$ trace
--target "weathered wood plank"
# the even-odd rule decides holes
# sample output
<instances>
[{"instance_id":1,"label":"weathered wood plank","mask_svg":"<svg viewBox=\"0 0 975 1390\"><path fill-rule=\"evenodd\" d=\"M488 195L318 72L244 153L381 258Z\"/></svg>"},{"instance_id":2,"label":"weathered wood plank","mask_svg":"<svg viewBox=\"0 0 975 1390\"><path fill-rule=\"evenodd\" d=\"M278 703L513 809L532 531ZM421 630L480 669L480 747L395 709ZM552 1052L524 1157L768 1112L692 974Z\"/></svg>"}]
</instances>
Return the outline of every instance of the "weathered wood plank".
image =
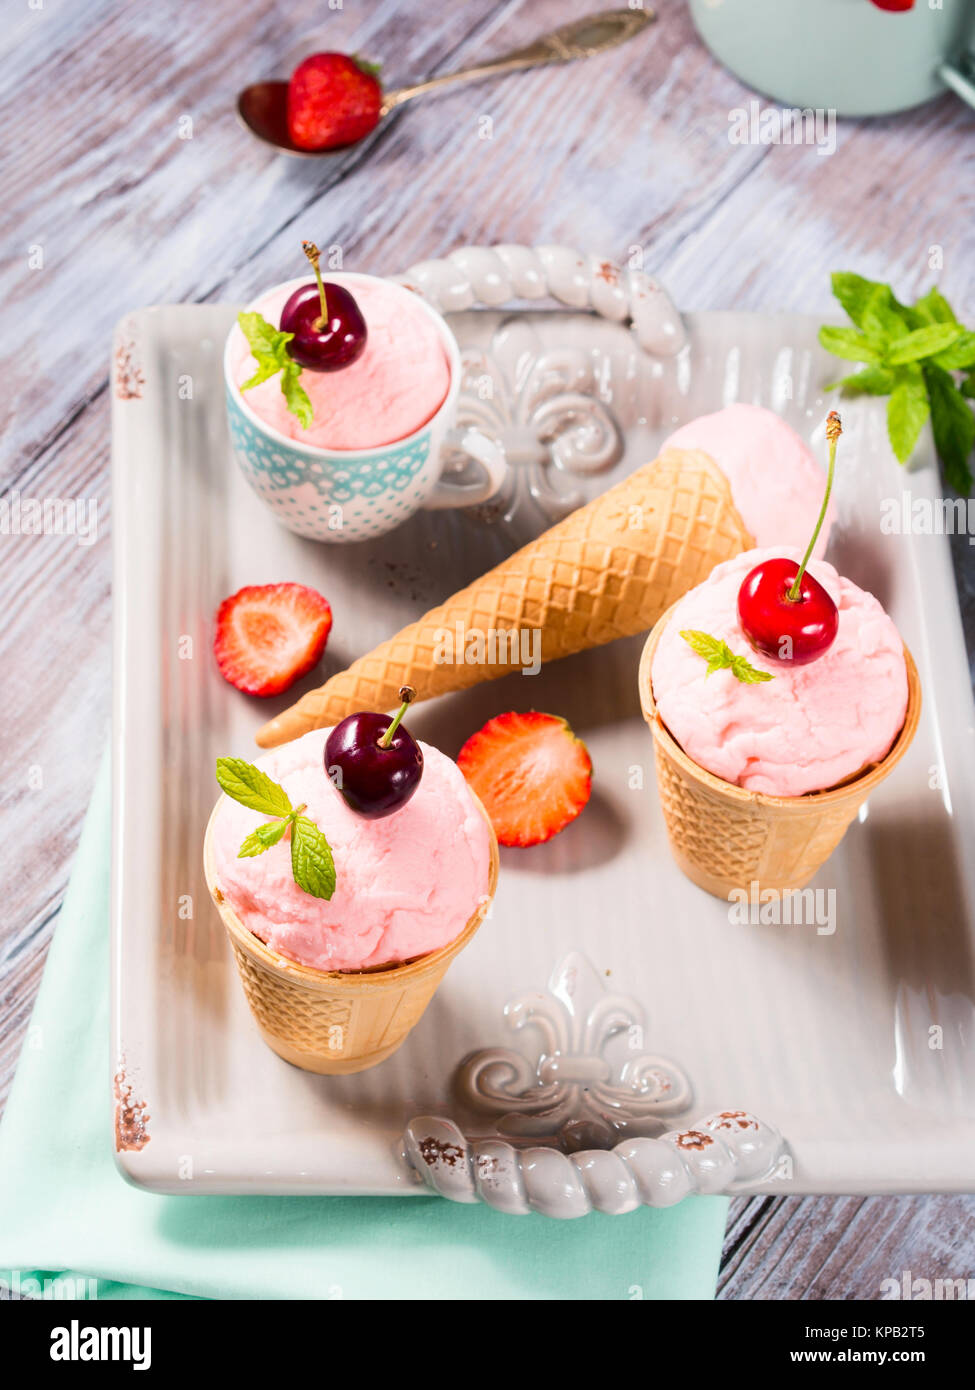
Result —
<instances>
[{"instance_id":1,"label":"weathered wood plank","mask_svg":"<svg viewBox=\"0 0 975 1390\"><path fill-rule=\"evenodd\" d=\"M739 1199L732 1204L717 1295L723 1299L775 1300L788 1299L837 1300L879 1300L893 1292L883 1282L892 1278L902 1283L905 1272L918 1279L975 1279L975 1197L919 1197Z\"/></svg>"}]
</instances>

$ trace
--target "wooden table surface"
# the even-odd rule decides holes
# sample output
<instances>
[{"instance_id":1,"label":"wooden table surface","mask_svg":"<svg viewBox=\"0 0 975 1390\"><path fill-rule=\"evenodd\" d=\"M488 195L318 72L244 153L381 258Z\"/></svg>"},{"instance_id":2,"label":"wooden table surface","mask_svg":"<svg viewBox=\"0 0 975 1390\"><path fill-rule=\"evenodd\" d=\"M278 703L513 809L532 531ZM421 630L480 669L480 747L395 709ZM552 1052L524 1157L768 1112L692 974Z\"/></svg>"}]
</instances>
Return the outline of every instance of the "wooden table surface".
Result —
<instances>
[{"instance_id":1,"label":"wooden table surface","mask_svg":"<svg viewBox=\"0 0 975 1390\"><path fill-rule=\"evenodd\" d=\"M232 110L236 89L265 75L285 75L309 50L335 48L383 59L391 85L493 55L597 7L598 0L330 0L126 0L32 0L9 12L1 45L5 228L0 280L9 351L3 413L2 496L97 498L98 543L84 548L68 537L0 536L1 658L7 724L2 761L2 923L0 927L0 1105L6 1096L59 909L109 723L111 609L108 346L113 322L131 307L165 301L239 300L296 273L300 238L341 245L346 267L382 273L466 244L561 242L622 259L636 246L682 308L830 311L829 271L843 267L892 282L904 297L928 288L931 247L943 249L939 282L963 319L975 320L970 269L975 260L975 115L949 96L905 117L839 124L836 152L826 158L809 146L731 145L728 114L751 96L702 49L680 0L661 0L658 25L625 47L579 66L539 71L429 99L394 113L371 147L315 162L278 158L238 129ZM733 1204L719 1289L724 1298L878 1298L882 1278L909 1268L917 1278L972 1274L975 1255L975 1198L767 1198ZM975 552L962 540L954 552L970 653L975 652Z\"/></svg>"}]
</instances>

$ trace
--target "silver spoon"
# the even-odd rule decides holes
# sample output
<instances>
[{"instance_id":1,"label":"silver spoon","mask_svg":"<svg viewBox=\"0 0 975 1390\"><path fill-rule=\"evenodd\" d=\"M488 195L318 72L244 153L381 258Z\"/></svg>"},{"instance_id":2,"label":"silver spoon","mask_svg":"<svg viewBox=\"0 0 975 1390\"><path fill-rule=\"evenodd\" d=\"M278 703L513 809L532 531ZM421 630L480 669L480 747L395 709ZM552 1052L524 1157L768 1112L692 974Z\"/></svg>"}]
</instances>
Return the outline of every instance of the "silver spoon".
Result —
<instances>
[{"instance_id":1,"label":"silver spoon","mask_svg":"<svg viewBox=\"0 0 975 1390\"><path fill-rule=\"evenodd\" d=\"M380 121L393 109L416 97L447 86L502 75L510 72L593 56L626 41L654 22L656 16L654 10L637 8L604 11L562 26L525 47L486 62L384 93ZM297 148L289 138L286 115L288 83L283 81L267 81L249 85L238 95L237 108L239 119L255 136L283 153L314 158L344 153L350 146L313 151Z\"/></svg>"}]
</instances>

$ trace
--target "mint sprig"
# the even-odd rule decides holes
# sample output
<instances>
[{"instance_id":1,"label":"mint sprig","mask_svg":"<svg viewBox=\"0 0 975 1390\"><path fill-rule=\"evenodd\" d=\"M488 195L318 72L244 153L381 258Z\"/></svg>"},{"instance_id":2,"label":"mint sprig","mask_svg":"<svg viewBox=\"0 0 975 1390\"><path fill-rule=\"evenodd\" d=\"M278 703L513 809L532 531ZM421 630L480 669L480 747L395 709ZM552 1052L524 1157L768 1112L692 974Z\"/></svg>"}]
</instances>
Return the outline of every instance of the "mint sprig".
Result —
<instances>
[{"instance_id":1,"label":"mint sprig","mask_svg":"<svg viewBox=\"0 0 975 1390\"><path fill-rule=\"evenodd\" d=\"M260 769L242 760L224 757L216 760L216 778L222 790L234 800L248 808L277 818L256 827L244 840L238 853L238 858L259 856L280 841L290 827L292 872L296 883L304 892L321 899L330 900L336 887L336 875L331 848L324 834L312 820L303 814L305 805L294 808L286 792Z\"/></svg>"},{"instance_id":2,"label":"mint sprig","mask_svg":"<svg viewBox=\"0 0 975 1390\"><path fill-rule=\"evenodd\" d=\"M295 415L305 430L313 423L313 408L308 394L300 383L302 367L287 351L287 345L294 339L294 334L276 329L257 312L240 312L238 316L238 323L246 338L257 364L257 371L239 388L243 392L281 373L280 386L289 410Z\"/></svg>"},{"instance_id":3,"label":"mint sprig","mask_svg":"<svg viewBox=\"0 0 975 1390\"><path fill-rule=\"evenodd\" d=\"M891 446L901 464L909 460L924 425L930 417L935 446L948 482L959 494L969 494L974 480L969 460L975 444L975 417L966 401L975 398L975 333L959 322L951 306L935 286L911 306L898 302L890 286L845 271L832 275L832 291L856 327L823 326L818 334L821 345L837 357L865 364L863 369L830 384L827 389L841 388L845 394L888 396L887 423ZM965 373L959 382L954 373Z\"/></svg>"},{"instance_id":4,"label":"mint sprig","mask_svg":"<svg viewBox=\"0 0 975 1390\"><path fill-rule=\"evenodd\" d=\"M729 668L738 681L748 684L765 682L775 679L772 674L753 667L743 655L735 654L725 642L699 630L681 630L679 635L690 645L693 651L707 661L706 677L718 670Z\"/></svg>"}]
</instances>

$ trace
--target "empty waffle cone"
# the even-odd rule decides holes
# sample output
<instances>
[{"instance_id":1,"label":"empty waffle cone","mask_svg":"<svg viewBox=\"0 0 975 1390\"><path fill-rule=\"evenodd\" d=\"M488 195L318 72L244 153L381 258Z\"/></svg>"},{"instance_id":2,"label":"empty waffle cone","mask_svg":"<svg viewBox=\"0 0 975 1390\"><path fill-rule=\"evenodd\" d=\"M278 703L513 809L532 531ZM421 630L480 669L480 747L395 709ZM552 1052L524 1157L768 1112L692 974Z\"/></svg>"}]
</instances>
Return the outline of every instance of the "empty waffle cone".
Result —
<instances>
[{"instance_id":1,"label":"empty waffle cone","mask_svg":"<svg viewBox=\"0 0 975 1390\"><path fill-rule=\"evenodd\" d=\"M222 801L220 797L208 824L203 848L206 883L226 928L245 995L265 1041L280 1057L305 1070L321 1074L342 1074L363 1071L385 1060L398 1049L423 1014L451 962L471 940L484 919L496 889L499 867L497 839L479 799L474 798L489 827L491 848L488 892L458 936L443 948L406 963L359 972L324 972L297 963L271 949L243 924L216 884L211 832Z\"/></svg>"},{"instance_id":2,"label":"empty waffle cone","mask_svg":"<svg viewBox=\"0 0 975 1390\"><path fill-rule=\"evenodd\" d=\"M728 481L710 457L699 451L670 450L576 511L468 586L310 693L258 731L257 743L273 747L361 710L385 711L398 705L401 685L411 685L421 700L496 679L518 668L518 646L494 650L497 658L469 664L443 658L445 633L457 649L455 633L506 634L540 630L543 663L649 629L670 604L706 578L717 564L755 546L735 507Z\"/></svg>"},{"instance_id":3,"label":"empty waffle cone","mask_svg":"<svg viewBox=\"0 0 975 1390\"><path fill-rule=\"evenodd\" d=\"M891 749L880 763L873 764L831 789L795 797L778 797L750 791L715 776L689 758L662 722L653 699L651 668L657 642L670 616L669 611L661 617L646 641L639 668L639 690L644 715L653 736L658 787L672 853L682 872L698 886L727 901L733 892L745 892L753 902L765 891L783 892L804 887L834 850L871 792L887 777L906 752L917 729L921 705L921 690L916 666L906 646L904 650L908 679L908 703L904 723Z\"/></svg>"}]
</instances>

